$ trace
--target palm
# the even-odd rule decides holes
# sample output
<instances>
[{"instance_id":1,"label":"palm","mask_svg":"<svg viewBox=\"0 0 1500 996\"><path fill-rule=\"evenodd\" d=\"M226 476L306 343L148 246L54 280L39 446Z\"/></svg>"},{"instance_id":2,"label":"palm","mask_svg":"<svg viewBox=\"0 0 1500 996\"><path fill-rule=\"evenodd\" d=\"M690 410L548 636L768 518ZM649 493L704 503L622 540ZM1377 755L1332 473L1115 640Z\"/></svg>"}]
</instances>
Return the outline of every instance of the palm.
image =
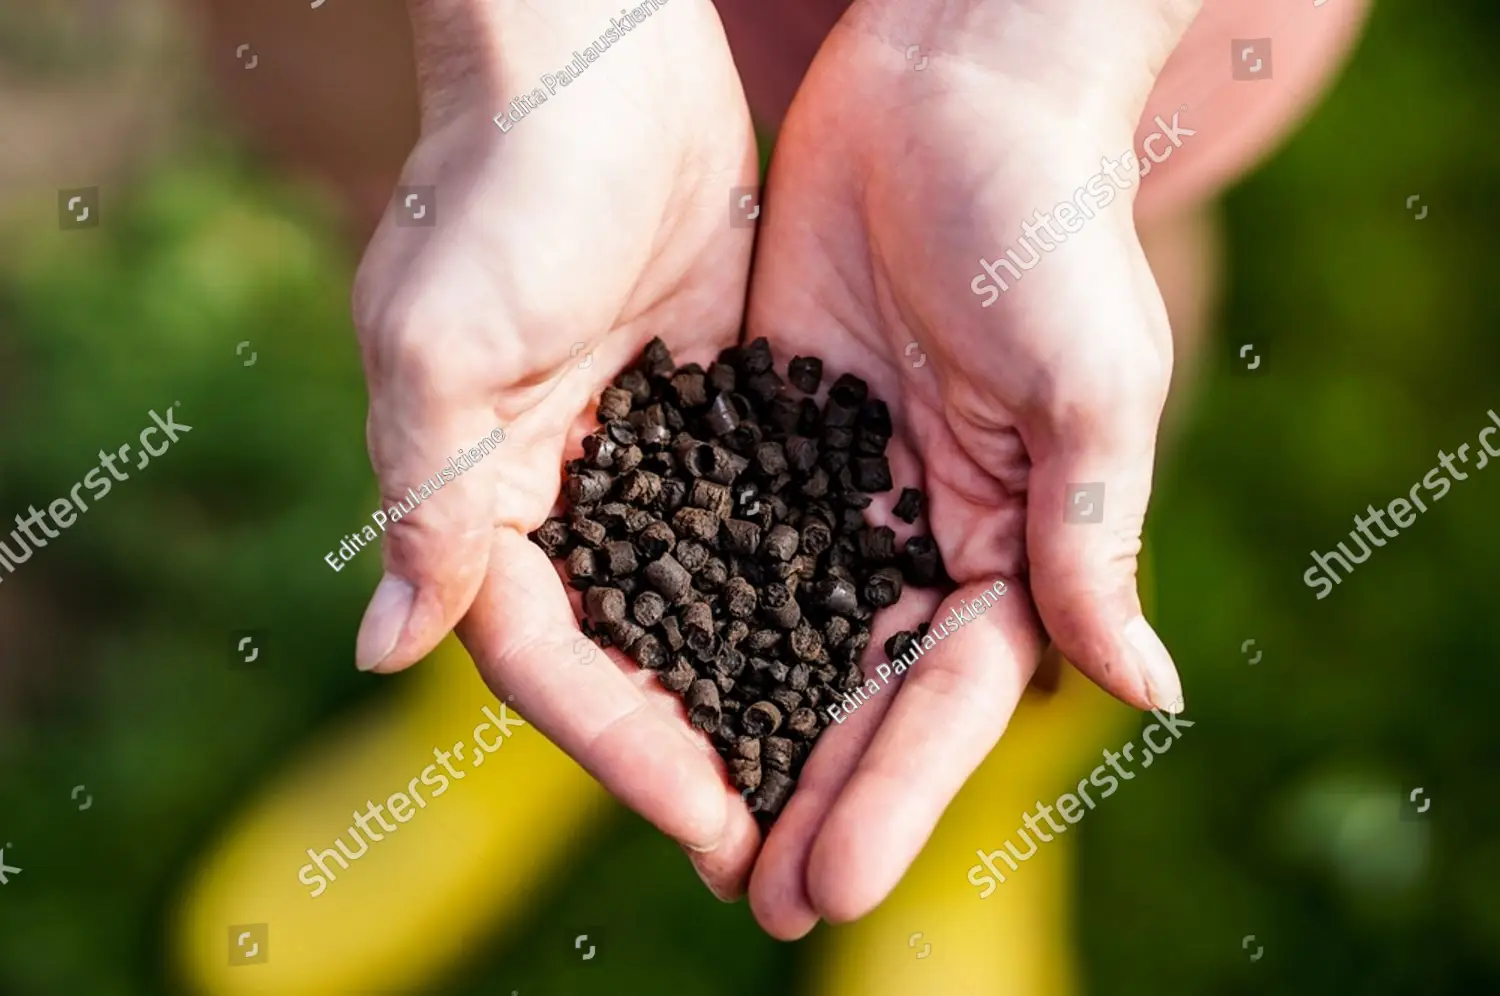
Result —
<instances>
[{"instance_id":1,"label":"palm","mask_svg":"<svg viewBox=\"0 0 1500 996\"><path fill-rule=\"evenodd\" d=\"M861 915L895 884L953 794L997 740L1038 660L1044 634L1032 601L1029 545L1059 547L1064 492L1062 436L1087 427L1069 424L1069 393L1155 380L1170 360L1164 321L1154 341L1125 320L1112 340L1098 335L1100 309L1135 311L1150 280L1126 210L1102 213L986 309L969 287L981 253L991 259L1015 239L1034 209L1055 204L1100 168L1097 140L1072 142L1052 130L1038 139L1028 108L1018 113L992 98L973 99L967 86L948 89L941 72L914 73L867 35L839 29L825 42L791 110L777 147L749 312L750 333L769 336L781 355L820 354L832 370L858 373L891 406L898 426L889 451L896 486L918 486L928 494L928 527L964 600L999 577L1010 585L1002 604L919 660L899 690L893 684L820 742L794 799L768 841L750 892L759 917L774 933L796 937L819 915L840 919ZM877 626L873 661L886 660L877 645L891 632L948 614L932 594L913 592ZM1114 481L1121 493L1150 485L1145 482ZM904 530L877 502L876 519ZM1111 521L1122 537L1131 536L1131 523Z\"/></svg>"}]
</instances>

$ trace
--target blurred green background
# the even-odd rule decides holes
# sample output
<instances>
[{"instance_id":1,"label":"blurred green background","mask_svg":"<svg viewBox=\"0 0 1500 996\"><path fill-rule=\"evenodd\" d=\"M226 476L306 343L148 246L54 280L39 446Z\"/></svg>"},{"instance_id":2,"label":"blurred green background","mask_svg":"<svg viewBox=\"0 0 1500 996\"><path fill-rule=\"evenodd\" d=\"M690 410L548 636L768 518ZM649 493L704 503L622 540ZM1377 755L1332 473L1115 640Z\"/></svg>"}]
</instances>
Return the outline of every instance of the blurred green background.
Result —
<instances>
[{"instance_id":1,"label":"blurred green background","mask_svg":"<svg viewBox=\"0 0 1500 996\"><path fill-rule=\"evenodd\" d=\"M1154 549L1159 627L1183 669L1196 727L1186 748L1090 819L1082 831L1077 928L1088 993L1500 993L1500 814L1491 792L1500 743L1491 714L1500 695L1500 614L1495 611L1500 471L1475 473L1321 602L1301 581L1311 549L1331 550L1358 510L1396 498L1500 411L1500 308L1494 276L1500 145L1492 120L1500 93L1500 10L1487 0L1379 4L1360 49L1326 100L1272 161L1228 195L1228 292L1186 429L1160 469L1147 540ZM364 699L399 694L405 678L374 680L352 668L352 638L379 565L370 555L336 575L321 556L369 513L375 486L363 448L364 393L346 300L355 257L327 202L283 179L234 139L208 96L99 138L151 153L118 156L97 231L58 232L53 190L89 180L66 168L48 190L18 183L31 151L62 147L8 128L0 147L0 510L8 516L66 493L103 448L119 447L174 401L193 432L0 583L0 843L25 871L0 891L0 993L29 996L173 993L162 940L168 902L226 814L296 754L311 732ZM575 971L538 941L580 923L606 924L617 952L602 992L752 994L792 991L811 944L779 945L763 937L744 908L711 904L676 848L620 809L525 921L432 988L445 994L581 992ZM12 103L5 124L75 105L81 115L108 114L70 74L99 73L75 18L46 3L51 19L0 6L0 105L49 85L66 91L55 103ZM271 634L270 664L262 670L229 667L230 633L251 628ZM1267 359L1258 377L1233 374L1239 344L1254 342ZM1417 786L1432 800L1423 820L1402 820L1397 801ZM166 81L192 79L188 54L160 64ZM1253 933L1265 954L1253 963L1237 940ZM82 782L94 800L81 814L69 791ZM1421 222L1404 205L1413 193L1429 208ZM1253 666L1239 648L1248 638L1264 656Z\"/></svg>"}]
</instances>

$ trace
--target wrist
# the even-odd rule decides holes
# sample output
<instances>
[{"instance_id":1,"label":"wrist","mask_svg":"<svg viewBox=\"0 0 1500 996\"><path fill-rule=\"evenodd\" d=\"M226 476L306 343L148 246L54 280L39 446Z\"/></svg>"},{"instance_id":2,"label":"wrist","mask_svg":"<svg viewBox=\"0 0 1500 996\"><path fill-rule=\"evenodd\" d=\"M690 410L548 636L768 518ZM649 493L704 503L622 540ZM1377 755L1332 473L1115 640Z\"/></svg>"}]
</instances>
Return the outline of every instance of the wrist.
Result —
<instances>
[{"instance_id":1,"label":"wrist","mask_svg":"<svg viewBox=\"0 0 1500 996\"><path fill-rule=\"evenodd\" d=\"M600 58L604 42L627 41L639 60L654 45L668 46L685 31L693 33L713 11L711 0L635 0L569 0L564 4L538 4L533 0L406 0L412 25L423 134L428 134L461 117L494 118L515 96L535 91L546 76L556 75L590 45L596 46L588 61ZM616 67L633 60L613 56Z\"/></svg>"},{"instance_id":2,"label":"wrist","mask_svg":"<svg viewBox=\"0 0 1500 996\"><path fill-rule=\"evenodd\" d=\"M952 60L957 79L977 75L977 85L1011 88L1035 100L1040 114L1067 114L1070 119L1086 121L1122 117L1134 124L1163 65L1201 8L1204 0L856 0L850 22L906 55L914 45L934 61Z\"/></svg>"}]
</instances>

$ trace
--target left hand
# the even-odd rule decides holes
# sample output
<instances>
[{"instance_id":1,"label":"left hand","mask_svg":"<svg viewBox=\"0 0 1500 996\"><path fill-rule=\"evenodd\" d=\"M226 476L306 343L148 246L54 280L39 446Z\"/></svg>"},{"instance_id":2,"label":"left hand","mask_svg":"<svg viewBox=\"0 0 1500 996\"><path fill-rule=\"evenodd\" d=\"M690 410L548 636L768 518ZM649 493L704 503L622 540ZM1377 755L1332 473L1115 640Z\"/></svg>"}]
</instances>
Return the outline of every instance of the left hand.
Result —
<instances>
[{"instance_id":1,"label":"left hand","mask_svg":"<svg viewBox=\"0 0 1500 996\"><path fill-rule=\"evenodd\" d=\"M1095 15L1096 0L1060 0L1039 11L1023 0L993 0L924 17L884 0L859 0L821 49L783 126L771 171L748 316L748 336L769 336L782 364L795 355L822 356L828 375L855 372L890 406L897 425L889 452L896 489L870 509L875 522L911 533L887 511L902 486L919 486L928 496L928 527L958 588L939 605L933 592L911 591L879 621L866 666L886 659L881 645L891 632L944 616L1001 577L1010 588L1000 603L938 645L821 739L753 869L749 895L756 917L773 936L798 938L821 918L841 922L863 916L893 889L953 797L999 739L1050 637L1060 651L1105 689L1138 708L1182 706L1173 661L1141 613L1134 574L1152 475L1156 432L1171 369L1171 339L1166 312L1132 224L1133 185L1072 215L1064 238L993 300L979 289L980 257L995 260L1010 246L1026 261L1021 228L1090 180L1106 159L1132 148L1134 130L1154 77L1195 10L1174 0L1124 0ZM1063 516L1075 483L1104 482L1102 523L1066 523ZM908 42L920 39L923 70L907 58Z\"/></svg>"}]
</instances>

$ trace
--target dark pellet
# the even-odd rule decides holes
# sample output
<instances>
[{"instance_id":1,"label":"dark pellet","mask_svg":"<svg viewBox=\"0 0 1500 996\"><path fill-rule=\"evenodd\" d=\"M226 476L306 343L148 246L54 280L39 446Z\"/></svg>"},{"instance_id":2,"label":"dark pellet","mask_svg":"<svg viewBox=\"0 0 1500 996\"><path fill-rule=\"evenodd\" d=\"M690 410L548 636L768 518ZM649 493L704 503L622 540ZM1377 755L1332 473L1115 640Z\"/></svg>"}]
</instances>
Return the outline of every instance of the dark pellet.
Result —
<instances>
[{"instance_id":1,"label":"dark pellet","mask_svg":"<svg viewBox=\"0 0 1500 996\"><path fill-rule=\"evenodd\" d=\"M578 474L569 478L566 487L566 493L569 501L573 504L592 504L602 500L608 493L613 482L613 477L605 471L593 469L585 469Z\"/></svg>"},{"instance_id":2,"label":"dark pellet","mask_svg":"<svg viewBox=\"0 0 1500 996\"><path fill-rule=\"evenodd\" d=\"M646 505L657 501L660 497L662 482L660 476L649 471L638 469L625 476L621 483L620 497L626 502L637 505Z\"/></svg>"},{"instance_id":3,"label":"dark pellet","mask_svg":"<svg viewBox=\"0 0 1500 996\"><path fill-rule=\"evenodd\" d=\"M883 646L889 661L895 661L909 653L916 642L915 632L903 630L892 635Z\"/></svg>"},{"instance_id":4,"label":"dark pellet","mask_svg":"<svg viewBox=\"0 0 1500 996\"><path fill-rule=\"evenodd\" d=\"M752 617L756 609L758 600L755 588L742 577L733 577L724 584L723 593L725 608L730 616L742 620Z\"/></svg>"},{"instance_id":5,"label":"dark pellet","mask_svg":"<svg viewBox=\"0 0 1500 996\"><path fill-rule=\"evenodd\" d=\"M633 404L643 404L651 398L651 387L648 378L638 370L630 369L621 373L615 380L615 386L630 393Z\"/></svg>"},{"instance_id":6,"label":"dark pellet","mask_svg":"<svg viewBox=\"0 0 1500 996\"><path fill-rule=\"evenodd\" d=\"M783 380L773 371L767 371L751 375L746 381L745 388L752 397L764 404L768 403L781 393L783 386Z\"/></svg>"},{"instance_id":7,"label":"dark pellet","mask_svg":"<svg viewBox=\"0 0 1500 996\"><path fill-rule=\"evenodd\" d=\"M755 811L768 819L774 818L782 811L791 795L794 785L792 778L778 771L764 771L761 785L751 796Z\"/></svg>"},{"instance_id":8,"label":"dark pellet","mask_svg":"<svg viewBox=\"0 0 1500 996\"><path fill-rule=\"evenodd\" d=\"M649 377L667 378L671 375L675 366L669 350L661 339L657 337L652 339L645 348L639 368Z\"/></svg>"},{"instance_id":9,"label":"dark pellet","mask_svg":"<svg viewBox=\"0 0 1500 996\"><path fill-rule=\"evenodd\" d=\"M762 775L760 761L753 759L734 758L730 762L731 781L738 790L756 790L761 783ZM752 740L751 743L759 743Z\"/></svg>"},{"instance_id":10,"label":"dark pellet","mask_svg":"<svg viewBox=\"0 0 1500 996\"><path fill-rule=\"evenodd\" d=\"M858 552L862 559L875 564L884 564L894 560L896 554L895 545L895 533L888 526L862 528L858 536Z\"/></svg>"},{"instance_id":11,"label":"dark pellet","mask_svg":"<svg viewBox=\"0 0 1500 996\"><path fill-rule=\"evenodd\" d=\"M761 529L758 524L742 520L730 519L722 523L725 531L724 546L729 552L750 556L756 553L760 545Z\"/></svg>"},{"instance_id":12,"label":"dark pellet","mask_svg":"<svg viewBox=\"0 0 1500 996\"><path fill-rule=\"evenodd\" d=\"M823 641L821 633L804 620L796 626L789 636L789 647L794 656L801 661L807 661L816 660L823 651Z\"/></svg>"},{"instance_id":13,"label":"dark pellet","mask_svg":"<svg viewBox=\"0 0 1500 996\"><path fill-rule=\"evenodd\" d=\"M693 482L688 499L688 504L692 507L708 511L721 520L730 518L733 512L733 502L729 487L701 478Z\"/></svg>"},{"instance_id":14,"label":"dark pellet","mask_svg":"<svg viewBox=\"0 0 1500 996\"><path fill-rule=\"evenodd\" d=\"M597 415L598 421L603 424L618 420L626 419L630 413L634 399L630 391L615 387L607 387L603 390L598 404Z\"/></svg>"},{"instance_id":15,"label":"dark pellet","mask_svg":"<svg viewBox=\"0 0 1500 996\"><path fill-rule=\"evenodd\" d=\"M685 692L697 678L697 673L688 659L678 654L673 659L669 668L659 673L659 679L664 687L679 694Z\"/></svg>"},{"instance_id":16,"label":"dark pellet","mask_svg":"<svg viewBox=\"0 0 1500 996\"><path fill-rule=\"evenodd\" d=\"M580 590L588 588L597 577L597 570L595 554L592 549L585 547L578 547L570 552L565 562L565 570L574 587Z\"/></svg>"},{"instance_id":17,"label":"dark pellet","mask_svg":"<svg viewBox=\"0 0 1500 996\"><path fill-rule=\"evenodd\" d=\"M643 669L658 670L668 665L670 661L670 654L659 638L648 632L633 642L630 648L630 652Z\"/></svg>"},{"instance_id":18,"label":"dark pellet","mask_svg":"<svg viewBox=\"0 0 1500 996\"><path fill-rule=\"evenodd\" d=\"M585 611L588 619L598 627L624 620L626 616L626 599L623 593L617 588L601 586L595 586L586 591L583 599Z\"/></svg>"},{"instance_id":19,"label":"dark pellet","mask_svg":"<svg viewBox=\"0 0 1500 996\"><path fill-rule=\"evenodd\" d=\"M678 404L684 408L697 408L707 403L707 394L705 378L702 372L685 371L677 373L670 382L676 394Z\"/></svg>"},{"instance_id":20,"label":"dark pellet","mask_svg":"<svg viewBox=\"0 0 1500 996\"><path fill-rule=\"evenodd\" d=\"M794 755L794 744L790 739L778 736L768 736L761 740L761 762L768 768L775 771L786 772L790 770Z\"/></svg>"},{"instance_id":21,"label":"dark pellet","mask_svg":"<svg viewBox=\"0 0 1500 996\"><path fill-rule=\"evenodd\" d=\"M859 413L858 406L846 406L830 398L823 408L821 422L825 430L832 428L847 430L851 441Z\"/></svg>"},{"instance_id":22,"label":"dark pellet","mask_svg":"<svg viewBox=\"0 0 1500 996\"><path fill-rule=\"evenodd\" d=\"M910 583L919 587L932 586L939 577L942 569L940 555L935 543L929 536L912 536L905 544L903 569L907 579Z\"/></svg>"},{"instance_id":23,"label":"dark pellet","mask_svg":"<svg viewBox=\"0 0 1500 996\"><path fill-rule=\"evenodd\" d=\"M669 524L657 519L649 524L635 536L634 542L639 553L648 560L658 558L672 551L675 545L676 537Z\"/></svg>"},{"instance_id":24,"label":"dark pellet","mask_svg":"<svg viewBox=\"0 0 1500 996\"><path fill-rule=\"evenodd\" d=\"M797 356L791 360L788 369L788 380L797 390L807 394L816 394L821 381L823 370L823 364L821 358Z\"/></svg>"},{"instance_id":25,"label":"dark pellet","mask_svg":"<svg viewBox=\"0 0 1500 996\"><path fill-rule=\"evenodd\" d=\"M608 423L605 427L608 437L620 446L624 447L636 444L638 440L634 427L626 420L615 420Z\"/></svg>"},{"instance_id":26,"label":"dark pellet","mask_svg":"<svg viewBox=\"0 0 1500 996\"><path fill-rule=\"evenodd\" d=\"M768 340L764 337L759 337L741 349L738 368L748 374L756 374L763 373L771 369L773 364L773 359Z\"/></svg>"},{"instance_id":27,"label":"dark pellet","mask_svg":"<svg viewBox=\"0 0 1500 996\"><path fill-rule=\"evenodd\" d=\"M792 733L806 740L812 739L819 730L819 722L817 714L811 709L806 707L800 707L793 710L787 720L787 729Z\"/></svg>"},{"instance_id":28,"label":"dark pellet","mask_svg":"<svg viewBox=\"0 0 1500 996\"><path fill-rule=\"evenodd\" d=\"M665 614L666 602L659 594L653 591L644 591L636 596L632 605L632 616L638 624L649 629L661 622Z\"/></svg>"},{"instance_id":29,"label":"dark pellet","mask_svg":"<svg viewBox=\"0 0 1500 996\"><path fill-rule=\"evenodd\" d=\"M586 517L579 517L571 525L573 536L585 545L596 548L601 548L609 535L604 525Z\"/></svg>"},{"instance_id":30,"label":"dark pellet","mask_svg":"<svg viewBox=\"0 0 1500 996\"><path fill-rule=\"evenodd\" d=\"M734 431L740 424L740 418L728 395L721 392L713 401L705 418L705 423L711 433L716 436L724 436Z\"/></svg>"},{"instance_id":31,"label":"dark pellet","mask_svg":"<svg viewBox=\"0 0 1500 996\"><path fill-rule=\"evenodd\" d=\"M675 550L675 557L685 569L694 574L700 571L712 555L708 547L695 540L679 540Z\"/></svg>"},{"instance_id":32,"label":"dark pellet","mask_svg":"<svg viewBox=\"0 0 1500 996\"><path fill-rule=\"evenodd\" d=\"M816 464L819 452L817 440L804 436L790 436L785 444L785 451L786 459L790 469L800 474L808 473Z\"/></svg>"},{"instance_id":33,"label":"dark pellet","mask_svg":"<svg viewBox=\"0 0 1500 996\"><path fill-rule=\"evenodd\" d=\"M765 442L756 446L754 464L756 471L767 477L773 477L788 470L789 466L786 450L781 442Z\"/></svg>"},{"instance_id":34,"label":"dark pellet","mask_svg":"<svg viewBox=\"0 0 1500 996\"><path fill-rule=\"evenodd\" d=\"M588 466L596 469L607 470L614 468L616 456L619 450L619 445L606 436L590 435L583 440L582 447L585 462Z\"/></svg>"},{"instance_id":35,"label":"dark pellet","mask_svg":"<svg viewBox=\"0 0 1500 996\"><path fill-rule=\"evenodd\" d=\"M670 602L676 603L682 601L691 590L691 574L670 554L666 554L647 565L644 571L645 580Z\"/></svg>"},{"instance_id":36,"label":"dark pellet","mask_svg":"<svg viewBox=\"0 0 1500 996\"><path fill-rule=\"evenodd\" d=\"M735 391L737 379L735 370L730 364L719 362L711 363L706 374L710 386L720 394L727 394Z\"/></svg>"},{"instance_id":37,"label":"dark pellet","mask_svg":"<svg viewBox=\"0 0 1500 996\"><path fill-rule=\"evenodd\" d=\"M689 688L685 697L691 725L705 732L711 732L717 728L721 717L720 698L720 690L713 680L696 680Z\"/></svg>"},{"instance_id":38,"label":"dark pellet","mask_svg":"<svg viewBox=\"0 0 1500 996\"><path fill-rule=\"evenodd\" d=\"M700 508L685 507L675 512L672 521L673 527L679 535L686 535L703 542L709 542L716 538L722 520L712 513Z\"/></svg>"},{"instance_id":39,"label":"dark pellet","mask_svg":"<svg viewBox=\"0 0 1500 996\"><path fill-rule=\"evenodd\" d=\"M616 621L606 623L604 628L614 646L626 651L633 652L635 645L646 635L644 629L627 618L622 618Z\"/></svg>"},{"instance_id":40,"label":"dark pellet","mask_svg":"<svg viewBox=\"0 0 1500 996\"><path fill-rule=\"evenodd\" d=\"M888 460L883 457L855 457L850 463L853 484L858 490L868 493L881 493L889 490L893 487Z\"/></svg>"},{"instance_id":41,"label":"dark pellet","mask_svg":"<svg viewBox=\"0 0 1500 996\"><path fill-rule=\"evenodd\" d=\"M799 545L801 552L809 556L816 557L823 553L832 545L833 539L832 531L828 524L820 519L808 519L802 526Z\"/></svg>"},{"instance_id":42,"label":"dark pellet","mask_svg":"<svg viewBox=\"0 0 1500 996\"><path fill-rule=\"evenodd\" d=\"M746 733L758 737L763 737L776 732L780 727L782 720L782 712L773 702L762 700L753 704L743 711L740 722Z\"/></svg>"},{"instance_id":43,"label":"dark pellet","mask_svg":"<svg viewBox=\"0 0 1500 996\"><path fill-rule=\"evenodd\" d=\"M570 538L570 528L564 520L557 518L549 518L529 536L540 546L549 558L556 559L564 554Z\"/></svg>"},{"instance_id":44,"label":"dark pellet","mask_svg":"<svg viewBox=\"0 0 1500 996\"><path fill-rule=\"evenodd\" d=\"M725 626L722 638L725 645L729 647L736 647L746 639L750 631L749 626L743 619L735 617ZM726 610L734 617L735 602L726 589ZM750 592L754 593L753 586Z\"/></svg>"},{"instance_id":45,"label":"dark pellet","mask_svg":"<svg viewBox=\"0 0 1500 996\"><path fill-rule=\"evenodd\" d=\"M842 615L850 614L857 608L859 594L854 584L846 579L838 577L829 577L818 582L813 589L813 599L817 605L831 613Z\"/></svg>"},{"instance_id":46,"label":"dark pellet","mask_svg":"<svg viewBox=\"0 0 1500 996\"><path fill-rule=\"evenodd\" d=\"M902 590L902 574L896 567L885 567L877 570L870 575L865 583L863 594L866 601L878 609L894 604L900 597Z\"/></svg>"},{"instance_id":47,"label":"dark pellet","mask_svg":"<svg viewBox=\"0 0 1500 996\"><path fill-rule=\"evenodd\" d=\"M677 618L673 615L668 614L663 617L660 623L660 628L669 650L680 651L685 645L685 641L682 636Z\"/></svg>"},{"instance_id":48,"label":"dark pellet","mask_svg":"<svg viewBox=\"0 0 1500 996\"><path fill-rule=\"evenodd\" d=\"M710 592L717 591L730 577L729 569L723 560L715 557L708 560L700 572L695 575L695 584L703 590Z\"/></svg>"},{"instance_id":49,"label":"dark pellet","mask_svg":"<svg viewBox=\"0 0 1500 996\"><path fill-rule=\"evenodd\" d=\"M744 642L746 652L750 654L763 654L771 652L780 642L782 635L780 631L773 629L759 629L751 631Z\"/></svg>"},{"instance_id":50,"label":"dark pellet","mask_svg":"<svg viewBox=\"0 0 1500 996\"><path fill-rule=\"evenodd\" d=\"M899 498L893 507L892 514L899 519L909 524L914 522L922 513L923 507L923 494L920 490L913 488L903 488Z\"/></svg>"},{"instance_id":51,"label":"dark pellet","mask_svg":"<svg viewBox=\"0 0 1500 996\"><path fill-rule=\"evenodd\" d=\"M635 548L631 543L623 541L615 541L604 544L603 552L607 565L608 574L612 577L617 578L635 574L638 569L638 565Z\"/></svg>"},{"instance_id":52,"label":"dark pellet","mask_svg":"<svg viewBox=\"0 0 1500 996\"><path fill-rule=\"evenodd\" d=\"M851 374L846 373L839 376L830 387L829 398L841 405L858 408L868 397L868 384L860 378Z\"/></svg>"},{"instance_id":53,"label":"dark pellet","mask_svg":"<svg viewBox=\"0 0 1500 996\"><path fill-rule=\"evenodd\" d=\"M797 550L800 540L798 532L791 527L783 524L778 524L770 529L762 545L762 549L765 555L773 560L786 561L790 560Z\"/></svg>"},{"instance_id":54,"label":"dark pellet","mask_svg":"<svg viewBox=\"0 0 1500 996\"><path fill-rule=\"evenodd\" d=\"M760 595L762 615L774 625L783 630L792 630L801 620L800 607L787 586L782 583L775 583L766 586Z\"/></svg>"}]
</instances>

